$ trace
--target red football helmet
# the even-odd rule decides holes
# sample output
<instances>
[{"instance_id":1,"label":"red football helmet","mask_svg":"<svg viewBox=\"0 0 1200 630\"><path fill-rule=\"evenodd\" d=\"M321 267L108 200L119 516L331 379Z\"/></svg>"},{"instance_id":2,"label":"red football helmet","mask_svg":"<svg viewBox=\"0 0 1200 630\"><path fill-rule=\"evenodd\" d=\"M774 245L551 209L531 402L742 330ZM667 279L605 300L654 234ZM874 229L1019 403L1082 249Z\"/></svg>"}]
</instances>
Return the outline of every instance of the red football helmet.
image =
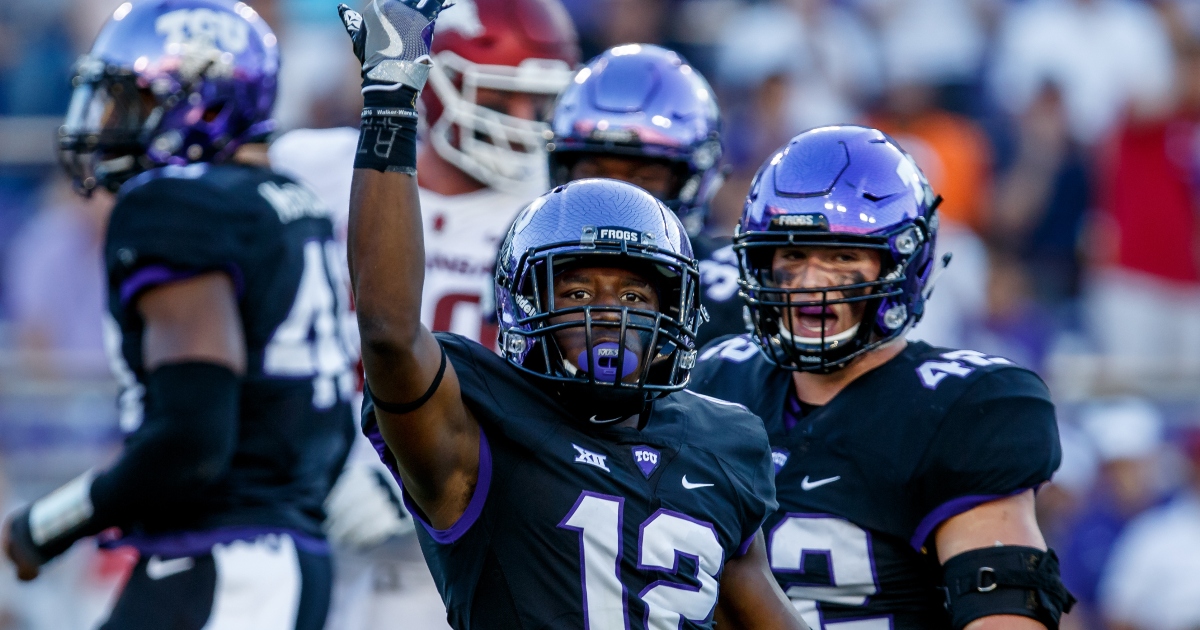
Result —
<instances>
[{"instance_id":1,"label":"red football helmet","mask_svg":"<svg viewBox=\"0 0 1200 630\"><path fill-rule=\"evenodd\" d=\"M431 54L434 61L429 80L430 87L422 95L429 142L441 157L484 184L506 190L526 190L535 182L546 182L545 134L550 129L545 122L512 116L476 104L478 89L520 92L553 98L570 82L571 72L579 59L578 38L570 16L558 0L460 0L439 15Z\"/></svg>"}]
</instances>

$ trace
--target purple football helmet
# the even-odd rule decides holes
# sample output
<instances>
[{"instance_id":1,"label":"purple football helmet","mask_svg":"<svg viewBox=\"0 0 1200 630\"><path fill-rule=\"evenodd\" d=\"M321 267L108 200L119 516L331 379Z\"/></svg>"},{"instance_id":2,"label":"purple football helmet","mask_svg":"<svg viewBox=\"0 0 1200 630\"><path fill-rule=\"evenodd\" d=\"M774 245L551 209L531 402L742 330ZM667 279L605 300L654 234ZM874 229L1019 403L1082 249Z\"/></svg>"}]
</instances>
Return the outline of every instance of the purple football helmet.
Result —
<instances>
[{"instance_id":1,"label":"purple football helmet","mask_svg":"<svg viewBox=\"0 0 1200 630\"><path fill-rule=\"evenodd\" d=\"M922 315L932 283L937 225L936 207L940 201L911 157L892 139L876 129L849 125L817 128L799 134L766 161L754 178L733 243L739 259L741 292L750 312L756 338L767 357L779 366L792 370L828 373L846 366L852 359L905 333ZM771 267L775 250L780 247L848 247L878 250L882 266L878 280L817 288L781 288ZM797 307L812 307L865 301L863 320L848 330L831 336L805 337L793 334L792 316Z\"/></svg>"},{"instance_id":2,"label":"purple football helmet","mask_svg":"<svg viewBox=\"0 0 1200 630\"><path fill-rule=\"evenodd\" d=\"M636 186L614 180L586 179L559 186L538 198L518 215L501 247L494 275L502 355L514 366L544 382L565 407L594 424L612 423L641 411L648 401L685 387L696 357L695 334L700 322L699 275L688 238L678 218L658 200ZM634 270L653 285L661 310L622 306L557 307L552 286L563 272L582 267L614 267ZM581 351L570 357L560 341L565 335L582 335Z\"/></svg>"},{"instance_id":3,"label":"purple football helmet","mask_svg":"<svg viewBox=\"0 0 1200 630\"><path fill-rule=\"evenodd\" d=\"M713 92L703 77L675 52L654 45L630 44L610 48L578 71L557 102L552 122L553 138L547 146L552 184L559 185L569 181L571 168L585 154L619 155L665 160L675 168L677 185L663 202L678 214L691 234L696 235L703 226L709 201L724 180L719 165L721 154L719 110Z\"/></svg>"},{"instance_id":4,"label":"purple football helmet","mask_svg":"<svg viewBox=\"0 0 1200 630\"><path fill-rule=\"evenodd\" d=\"M98 185L114 190L139 172L166 165L223 161L244 143L266 135L273 129L272 113L279 62L276 37L254 10L244 3L225 0L136 0L122 4L103 28L89 53L77 63L73 94L66 120L59 133L59 157L80 191L88 193Z\"/></svg>"}]
</instances>

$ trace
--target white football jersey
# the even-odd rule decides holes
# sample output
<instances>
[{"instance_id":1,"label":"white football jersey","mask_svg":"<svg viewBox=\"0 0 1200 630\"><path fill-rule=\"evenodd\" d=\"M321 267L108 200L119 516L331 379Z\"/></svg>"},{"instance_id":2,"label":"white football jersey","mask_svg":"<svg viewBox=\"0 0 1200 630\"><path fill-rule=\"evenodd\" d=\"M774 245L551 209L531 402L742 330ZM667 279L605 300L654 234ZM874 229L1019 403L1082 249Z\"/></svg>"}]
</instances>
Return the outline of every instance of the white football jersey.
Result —
<instances>
[{"instance_id":1,"label":"white football jersey","mask_svg":"<svg viewBox=\"0 0 1200 630\"><path fill-rule=\"evenodd\" d=\"M432 330L453 332L478 341L495 350L497 328L494 320L493 271L498 249L517 213L534 199L535 195L523 196L487 189L461 195L444 196L421 188L420 199L424 225L426 270L422 304L422 322Z\"/></svg>"},{"instance_id":2,"label":"white football jersey","mask_svg":"<svg viewBox=\"0 0 1200 630\"><path fill-rule=\"evenodd\" d=\"M493 269L498 249L516 214L548 187L545 180L531 182L527 194L514 194L487 188L461 195L445 196L423 189L419 190L424 227L426 270L422 303L422 321L430 330L454 332L495 348L497 329L494 322ZM335 227L339 239L345 241L353 160L358 138L357 129L292 130L271 145L270 155L273 168L309 186L334 209Z\"/></svg>"}]
</instances>

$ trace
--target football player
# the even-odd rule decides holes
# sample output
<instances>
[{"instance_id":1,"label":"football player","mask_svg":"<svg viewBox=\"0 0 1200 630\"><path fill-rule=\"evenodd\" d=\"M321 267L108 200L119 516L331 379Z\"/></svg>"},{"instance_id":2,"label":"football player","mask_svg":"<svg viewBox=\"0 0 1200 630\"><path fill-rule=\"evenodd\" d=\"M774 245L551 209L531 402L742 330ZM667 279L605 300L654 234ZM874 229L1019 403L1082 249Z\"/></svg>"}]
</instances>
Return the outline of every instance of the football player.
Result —
<instances>
[{"instance_id":1,"label":"football player","mask_svg":"<svg viewBox=\"0 0 1200 630\"><path fill-rule=\"evenodd\" d=\"M59 139L62 161L83 192L104 188L118 194L104 244L110 297L107 330L120 393L121 426L130 433L118 460L103 472L85 474L15 514L6 527L6 550L22 579L35 579L41 567L81 538L106 531L110 544L134 546L141 555L104 628L322 628L328 607L331 567L322 527L322 505L343 464L355 430L347 401L355 386L339 322L347 307L335 285L337 263L329 211L309 190L270 170L263 141L270 129L278 65L275 35L249 6L227 0L144 0L119 6L77 68L71 105Z\"/></svg>"},{"instance_id":2,"label":"football player","mask_svg":"<svg viewBox=\"0 0 1200 630\"><path fill-rule=\"evenodd\" d=\"M635 186L609 180L581 180L543 194L519 215L502 244L495 274L503 357L459 335L431 333L419 319L425 263L416 177L416 101L430 67L425 64L440 0L375 0L363 15L339 6L363 69L364 112L351 204L349 251L368 387L362 426L403 485L407 506L421 524L418 534L454 628L571 627L610 628L713 627L714 620L740 627L802 628L767 569L758 526L774 505L768 444L760 422L741 408L681 391L691 365L698 312L697 272L683 227L665 205Z\"/></svg>"},{"instance_id":3,"label":"football player","mask_svg":"<svg viewBox=\"0 0 1200 630\"><path fill-rule=\"evenodd\" d=\"M735 240L743 295L754 325L753 333L721 340L703 351L691 385L698 392L743 404L764 419L771 442L779 509L765 524L769 560L776 579L812 628L866 630L1055 628L1072 599L1061 584L1056 556L1047 549L1034 514L1034 490L1049 479L1061 460L1055 413L1047 388L1036 375L997 356L906 342L904 334L920 318L938 270L945 264L933 255L937 231L936 198L915 163L893 140L875 129L837 125L803 132L768 160L754 179Z\"/></svg>"},{"instance_id":4,"label":"football player","mask_svg":"<svg viewBox=\"0 0 1200 630\"><path fill-rule=\"evenodd\" d=\"M737 295L737 265L729 239L704 234L709 201L723 182L719 110L713 91L700 73L674 52L654 45L628 44L609 49L582 68L558 100L552 121L553 137L547 147L552 185L560 185L580 178L603 177L630 182L647 190L676 212L686 227L698 259L702 286L702 304L709 319L699 330L697 343L701 346L719 336L746 332L743 306Z\"/></svg>"},{"instance_id":5,"label":"football player","mask_svg":"<svg viewBox=\"0 0 1200 630\"><path fill-rule=\"evenodd\" d=\"M431 86L421 98L428 123L419 155L419 184L427 264L423 298L423 321L431 330L455 332L494 348L497 328L490 314L492 269L500 241L518 211L548 188L544 150L546 123L554 99L568 82L579 55L575 28L559 0L463 0L438 20L438 36L432 50ZM355 501L339 501L326 524L335 545L337 564L333 605L333 622L344 628L365 627L358 619L374 606L361 600L372 591L364 587L378 563L391 561L376 545L402 529L379 526L389 521L396 525L411 523L409 519L397 520L380 499L382 486L373 478L378 459L362 437L330 501L352 496ZM335 231L344 244L353 166L359 139L358 129L297 129L273 141L270 151L272 166L308 184L335 210ZM365 482L351 487L352 478Z\"/></svg>"},{"instance_id":6,"label":"football player","mask_svg":"<svg viewBox=\"0 0 1200 630\"><path fill-rule=\"evenodd\" d=\"M572 69L579 59L577 36L572 21L559 0L463 0L438 21L438 36L431 50L430 88L422 92L421 103L427 124L418 156L419 184L427 264L421 319L433 331L452 331L494 348L497 328L490 315L491 277L497 249L513 219L522 208L549 188L545 165L545 133L555 97L569 83ZM351 169L358 146L358 130L344 129L298 130L283 135L272 145L272 161L282 170L312 183L327 182L346 197L338 206L348 205Z\"/></svg>"}]
</instances>

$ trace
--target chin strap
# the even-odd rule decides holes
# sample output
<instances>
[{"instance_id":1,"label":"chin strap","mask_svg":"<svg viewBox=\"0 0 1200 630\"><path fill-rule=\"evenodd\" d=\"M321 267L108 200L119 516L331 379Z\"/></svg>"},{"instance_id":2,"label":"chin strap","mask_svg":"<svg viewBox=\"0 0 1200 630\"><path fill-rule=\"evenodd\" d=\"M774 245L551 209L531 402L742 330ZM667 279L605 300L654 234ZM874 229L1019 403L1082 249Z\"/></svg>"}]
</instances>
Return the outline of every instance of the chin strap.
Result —
<instances>
[{"instance_id":1,"label":"chin strap","mask_svg":"<svg viewBox=\"0 0 1200 630\"><path fill-rule=\"evenodd\" d=\"M950 251L943 255L939 264L937 264L931 274L930 278L922 292L922 300L928 300L932 293L935 285L950 263L953 255Z\"/></svg>"},{"instance_id":2,"label":"chin strap","mask_svg":"<svg viewBox=\"0 0 1200 630\"><path fill-rule=\"evenodd\" d=\"M860 324L856 324L843 332L821 338L804 337L793 335L785 326L779 325L779 335L795 345L812 346L818 346L827 345L831 343L839 343L852 339L858 332Z\"/></svg>"}]
</instances>

